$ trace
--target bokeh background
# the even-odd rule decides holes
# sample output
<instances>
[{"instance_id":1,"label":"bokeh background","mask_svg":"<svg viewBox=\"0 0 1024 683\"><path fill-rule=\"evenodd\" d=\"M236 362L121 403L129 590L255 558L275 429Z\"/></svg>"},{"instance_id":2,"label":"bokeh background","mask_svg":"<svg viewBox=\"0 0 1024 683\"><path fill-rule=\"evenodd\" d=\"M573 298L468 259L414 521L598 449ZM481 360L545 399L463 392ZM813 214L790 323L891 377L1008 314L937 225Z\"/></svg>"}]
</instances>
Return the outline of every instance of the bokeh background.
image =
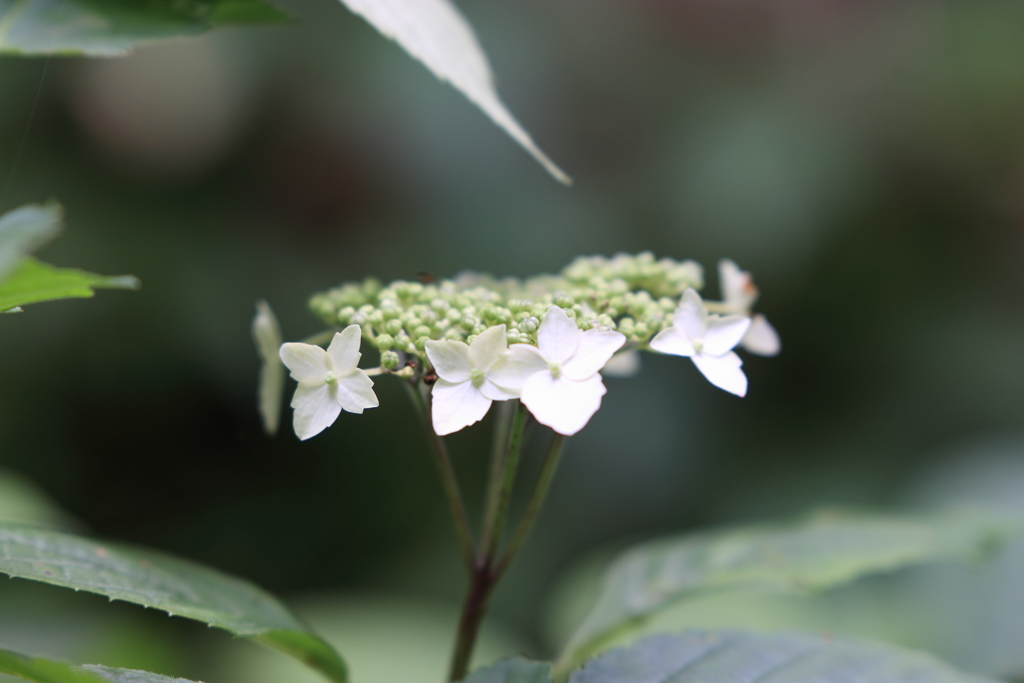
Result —
<instances>
[{"instance_id":1,"label":"bokeh background","mask_svg":"<svg viewBox=\"0 0 1024 683\"><path fill-rule=\"evenodd\" d=\"M573 438L537 534L497 596L482 658L517 652L550 657L561 643L604 558L629 541L723 523L784 517L827 504L912 510L972 498L1024 507L1024 5L1012 2L884 2L579 0L461 1L490 56L505 101L542 147L576 179L571 189L558 185L470 103L332 0L281 0L296 20L291 26L230 31L141 49L125 60L0 60L0 182L22 154L0 211L54 196L68 209L67 231L41 254L54 264L141 277L143 290L35 306L0 321L0 466L25 480L1 496L11 510L33 485L66 511L66 522L105 537L161 548L245 576L284 596L348 656L359 683L440 680L463 584L443 499L412 411L398 387L378 381L381 409L343 417L323 435L301 445L286 428L272 440L261 433L255 407L256 355L248 333L256 299L268 299L291 340L319 330L305 303L311 293L370 274L386 280L470 269L520 276L559 269L578 254L646 251L703 262L716 293L715 262L728 256L755 273L764 311L784 338L780 358L747 358L750 394L741 400L710 387L686 361L646 356L638 378L610 380L604 406L584 432ZM929 649L969 670L1024 680L1024 547L1013 546L988 566L922 569L872 580L823 598L711 601L670 617L671 624L817 629L874 636ZM226 683L315 680L290 661L206 628L93 596L0 581L0 642L17 649ZM478 503L490 430L487 423L450 439L470 500Z\"/></svg>"}]
</instances>

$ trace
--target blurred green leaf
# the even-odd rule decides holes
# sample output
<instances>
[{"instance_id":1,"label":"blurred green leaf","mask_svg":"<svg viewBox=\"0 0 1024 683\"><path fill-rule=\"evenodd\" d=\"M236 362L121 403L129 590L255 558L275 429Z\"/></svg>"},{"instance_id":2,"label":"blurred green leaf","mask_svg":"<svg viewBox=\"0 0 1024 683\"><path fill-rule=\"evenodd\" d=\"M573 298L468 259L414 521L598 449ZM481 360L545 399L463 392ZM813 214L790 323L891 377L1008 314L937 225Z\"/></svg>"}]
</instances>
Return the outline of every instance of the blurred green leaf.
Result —
<instances>
[{"instance_id":1,"label":"blurred green leaf","mask_svg":"<svg viewBox=\"0 0 1024 683\"><path fill-rule=\"evenodd\" d=\"M59 204L50 203L43 205L31 204L19 208L0 216L0 281L4 280L16 267L21 257L31 253L55 237L60 231L63 218L63 211ZM8 308L0 306L0 310Z\"/></svg>"},{"instance_id":2,"label":"blurred green leaf","mask_svg":"<svg viewBox=\"0 0 1024 683\"><path fill-rule=\"evenodd\" d=\"M818 513L795 523L740 527L655 541L635 547L616 560L607 573L601 594L559 658L556 669L563 673L661 609L687 598L729 591L768 592L805 592L827 589L869 574L934 560L978 557L1021 528L1020 518L963 510L921 517L833 512Z\"/></svg>"},{"instance_id":3,"label":"blurred green leaf","mask_svg":"<svg viewBox=\"0 0 1024 683\"><path fill-rule=\"evenodd\" d=\"M4 311L31 303L71 298L91 298L95 289L137 289L142 285L134 276L103 276L72 268L58 268L29 257L25 257L9 278L0 284L0 310Z\"/></svg>"},{"instance_id":4,"label":"blurred green leaf","mask_svg":"<svg viewBox=\"0 0 1024 683\"><path fill-rule=\"evenodd\" d=\"M0 521L9 522L16 522L46 526L64 526L70 521L68 515L57 506L41 489L24 477L12 471L0 469Z\"/></svg>"},{"instance_id":5,"label":"blurred green leaf","mask_svg":"<svg viewBox=\"0 0 1024 683\"><path fill-rule=\"evenodd\" d=\"M287 20L287 15L261 0L0 0L0 54L27 55L62 55L117 56L126 54L137 44L149 41L197 35L216 27L228 25L279 23Z\"/></svg>"},{"instance_id":6,"label":"blurred green leaf","mask_svg":"<svg viewBox=\"0 0 1024 683\"><path fill-rule=\"evenodd\" d=\"M166 611L170 614L198 620L241 636L247 636L299 658L332 680L341 683L347 681L346 665L329 645L306 629L277 599L246 581L191 562L153 551L102 543L73 535L0 522L0 573L102 595Z\"/></svg>"},{"instance_id":7,"label":"blurred green leaf","mask_svg":"<svg viewBox=\"0 0 1024 683\"><path fill-rule=\"evenodd\" d=\"M465 679L463 683L551 683L551 667L549 663L532 661L517 657L503 660L485 668L478 669Z\"/></svg>"},{"instance_id":8,"label":"blurred green leaf","mask_svg":"<svg viewBox=\"0 0 1024 683\"><path fill-rule=\"evenodd\" d=\"M398 42L411 56L420 61L441 80L451 83L524 148L559 182L571 185L571 179L535 145L532 139L507 109L497 94L490 65L469 24L454 4L447 0L391 0L387 2L376 0L341 0L351 11L361 16L385 36Z\"/></svg>"},{"instance_id":9,"label":"blurred green leaf","mask_svg":"<svg viewBox=\"0 0 1024 683\"><path fill-rule=\"evenodd\" d=\"M279 427L282 397L285 379L285 368L280 359L279 352L283 340L278 322L267 301L261 300L256 303L257 313L252 323L252 334L261 362L258 386L258 408L264 430L268 435L275 435Z\"/></svg>"},{"instance_id":10,"label":"blurred green leaf","mask_svg":"<svg viewBox=\"0 0 1024 683\"><path fill-rule=\"evenodd\" d=\"M89 673L111 683L194 683L186 679L170 677L150 672L138 670L114 668L98 665L85 665L76 667L78 671Z\"/></svg>"},{"instance_id":11,"label":"blurred green leaf","mask_svg":"<svg viewBox=\"0 0 1024 683\"><path fill-rule=\"evenodd\" d=\"M907 683L925 681L932 683L981 683L988 680L961 672L927 654L859 640L801 635L758 635L739 632L692 632L652 636L627 647L614 649L592 660L570 676L569 683L625 683L670 680L674 683L731 683L735 681L770 681L774 683L834 683L857 681L876 683Z\"/></svg>"},{"instance_id":12,"label":"blurred green leaf","mask_svg":"<svg viewBox=\"0 0 1024 683\"><path fill-rule=\"evenodd\" d=\"M44 658L31 658L11 651L0 649L0 672L39 683L193 683L185 679L169 677L144 671L114 668L96 665L75 666Z\"/></svg>"},{"instance_id":13,"label":"blurred green leaf","mask_svg":"<svg viewBox=\"0 0 1024 683\"><path fill-rule=\"evenodd\" d=\"M0 649L0 673L8 674L20 678L41 683L102 683L106 680L114 680L101 678L93 673L81 671L70 665L43 658L32 658L7 650ZM158 682L160 679L139 679L143 683L147 680Z\"/></svg>"}]
</instances>

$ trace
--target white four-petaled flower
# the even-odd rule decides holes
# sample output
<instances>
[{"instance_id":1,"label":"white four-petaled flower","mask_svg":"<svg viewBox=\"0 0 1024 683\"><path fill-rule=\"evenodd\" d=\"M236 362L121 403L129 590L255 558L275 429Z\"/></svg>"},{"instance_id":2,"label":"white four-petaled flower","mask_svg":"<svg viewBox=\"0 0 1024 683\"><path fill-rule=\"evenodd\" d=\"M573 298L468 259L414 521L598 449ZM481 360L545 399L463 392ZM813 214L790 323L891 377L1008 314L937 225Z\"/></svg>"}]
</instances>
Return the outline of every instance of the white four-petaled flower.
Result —
<instances>
[{"instance_id":1,"label":"white four-petaled flower","mask_svg":"<svg viewBox=\"0 0 1024 683\"><path fill-rule=\"evenodd\" d=\"M432 422L436 433L443 436L457 431L482 419L494 400L506 400L519 397L519 392L500 387L493 380L491 374L494 369L505 362L507 351L506 329L504 324L489 328L479 335L469 344L459 341L428 341L425 345L425 351L438 376L432 390Z\"/></svg>"},{"instance_id":2,"label":"white four-petaled flower","mask_svg":"<svg viewBox=\"0 0 1024 683\"><path fill-rule=\"evenodd\" d=\"M373 383L366 373L357 367L361 355L359 351L361 332L359 325L350 325L334 337L326 351L318 346L302 343L284 343L280 349L280 358L298 384L291 405L294 409L293 428L300 441L309 439L333 424L343 409L349 412L362 413L364 409L378 406L378 400L372 389Z\"/></svg>"},{"instance_id":3,"label":"white four-petaled flower","mask_svg":"<svg viewBox=\"0 0 1024 683\"><path fill-rule=\"evenodd\" d=\"M622 333L594 328L586 331L581 331L561 308L552 305L548 310L538 330L538 346L515 344L509 347L507 360L492 371L491 379L495 384L520 393L520 399L539 422L564 435L572 435L582 429L597 410L606 391L599 372L626 340Z\"/></svg>"},{"instance_id":4,"label":"white four-petaled flower","mask_svg":"<svg viewBox=\"0 0 1024 683\"><path fill-rule=\"evenodd\" d=\"M775 356L781 351L781 341L777 332L763 314L751 314L752 307L759 295L759 291L753 283L752 275L746 271L742 271L732 259L723 259L718 263L719 275L725 304L730 312L751 317L751 324L740 343L743 348L752 353L763 356Z\"/></svg>"},{"instance_id":5,"label":"white four-petaled flower","mask_svg":"<svg viewBox=\"0 0 1024 683\"><path fill-rule=\"evenodd\" d=\"M674 315L673 325L660 331L650 342L650 348L663 353L689 357L705 377L714 385L739 396L744 396L747 389L747 379L741 368L742 360L732 350L746 334L750 325L750 318L739 315L719 316L708 313L699 294L694 289L687 289Z\"/></svg>"}]
</instances>

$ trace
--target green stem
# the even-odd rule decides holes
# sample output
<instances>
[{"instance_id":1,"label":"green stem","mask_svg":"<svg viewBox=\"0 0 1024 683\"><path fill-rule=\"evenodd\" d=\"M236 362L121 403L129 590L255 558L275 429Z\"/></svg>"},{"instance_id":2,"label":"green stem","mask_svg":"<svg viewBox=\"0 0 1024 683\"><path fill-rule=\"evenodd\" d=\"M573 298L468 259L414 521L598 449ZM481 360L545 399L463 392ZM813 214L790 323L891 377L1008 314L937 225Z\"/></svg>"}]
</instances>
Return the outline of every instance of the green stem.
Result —
<instances>
[{"instance_id":1,"label":"green stem","mask_svg":"<svg viewBox=\"0 0 1024 683\"><path fill-rule=\"evenodd\" d=\"M494 566L494 581L499 580L527 540L530 534L545 500L561 457L566 437L556 433L550 446L533 492L528 503L522 519L514 533L504 553Z\"/></svg>"},{"instance_id":2,"label":"green stem","mask_svg":"<svg viewBox=\"0 0 1024 683\"><path fill-rule=\"evenodd\" d=\"M450 668L449 681L459 681L466 676L480 628L486 614L488 601L498 579L493 567L506 521L519 460L522 438L528 410L519 402L507 438L507 447L502 456L496 453L492 461L491 483L486 504L485 522L479 551L471 573L469 589L463 604Z\"/></svg>"},{"instance_id":3,"label":"green stem","mask_svg":"<svg viewBox=\"0 0 1024 683\"><path fill-rule=\"evenodd\" d=\"M432 424L430 403L420 392L413 382L405 383L422 419L441 480L445 495L454 523L464 563L471 574L475 571L475 553L472 533L456 475L443 440L434 430Z\"/></svg>"},{"instance_id":4,"label":"green stem","mask_svg":"<svg viewBox=\"0 0 1024 683\"><path fill-rule=\"evenodd\" d=\"M494 523L494 518L497 513L499 494L503 479L503 472L511 430L515 412L515 405L510 401L500 401L494 406L495 414L495 426L492 443L492 449L487 491L484 504L485 508L481 526L481 533L483 537L480 547L485 547L488 541L487 536Z\"/></svg>"},{"instance_id":5,"label":"green stem","mask_svg":"<svg viewBox=\"0 0 1024 683\"><path fill-rule=\"evenodd\" d=\"M504 529L511 500L514 483L519 463L522 438L528 411L524 405L518 401L508 439L507 451L503 459L503 467L499 486L492 490L487 505L489 514L484 527L479 559L485 560L488 567L492 565L498 549Z\"/></svg>"}]
</instances>

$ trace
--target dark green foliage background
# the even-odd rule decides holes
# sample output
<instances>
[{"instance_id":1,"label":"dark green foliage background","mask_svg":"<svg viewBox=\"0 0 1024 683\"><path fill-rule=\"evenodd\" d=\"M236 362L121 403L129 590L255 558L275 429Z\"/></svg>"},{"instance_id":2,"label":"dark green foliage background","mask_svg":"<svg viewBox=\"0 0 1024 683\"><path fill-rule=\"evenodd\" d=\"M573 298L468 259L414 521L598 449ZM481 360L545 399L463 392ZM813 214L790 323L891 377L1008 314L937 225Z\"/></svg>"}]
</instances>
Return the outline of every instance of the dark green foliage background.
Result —
<instances>
[{"instance_id":1,"label":"dark green foliage background","mask_svg":"<svg viewBox=\"0 0 1024 683\"><path fill-rule=\"evenodd\" d=\"M304 303L311 292L372 273L385 280L476 269L517 276L558 269L577 254L646 250L703 261L716 293L715 261L728 256L755 273L763 294L759 307L783 334L782 357L746 360L751 392L743 401L714 389L684 360L648 357L638 379L611 380L604 406L585 432L571 442L540 531L496 599L495 615L525 634L537 657L551 652L541 633L541 602L569 563L606 544L717 523L791 514L822 504L900 505L938 463L973 444L1022 435L1024 393L1024 10L1012 3L772 3L579 2L536 0L500 6L474 0L461 3L495 64L503 97L528 130L577 183L569 191L555 183L473 107L344 10L330 2L281 3L296 25L227 32L175 47L148 48L128 60L148 60L124 82L129 102L147 97L146 82L177 92L183 112L200 117L217 93L189 69L216 68L243 91L227 133L196 152L197 162L166 162L169 152L119 152L117 128L83 114L95 70L122 66L79 60L52 60L4 209L56 196L67 207L68 230L39 255L50 263L106 273L133 272L144 284L138 293L104 292L92 300L45 304L0 321L0 464L30 476L95 533L160 548L239 574L279 593L391 591L456 600L462 589L453 537L414 414L398 387L379 379L380 409L342 417L328 433L302 445L287 431L270 440L260 433L255 406L256 357L247 331L256 298L269 299L289 340L318 331ZM15 161L45 62L0 60L0 183ZM175 675L204 676L194 644L221 637L186 624L145 617L120 604L110 614L144 623L181 653ZM488 427L454 436L451 444L472 501L480 496ZM141 647L105 663L144 667L165 656ZM151 136L190 136L154 119ZM70 596L67 609L91 609L95 598ZM207 46L208 65L187 56L192 46Z\"/></svg>"}]
</instances>

